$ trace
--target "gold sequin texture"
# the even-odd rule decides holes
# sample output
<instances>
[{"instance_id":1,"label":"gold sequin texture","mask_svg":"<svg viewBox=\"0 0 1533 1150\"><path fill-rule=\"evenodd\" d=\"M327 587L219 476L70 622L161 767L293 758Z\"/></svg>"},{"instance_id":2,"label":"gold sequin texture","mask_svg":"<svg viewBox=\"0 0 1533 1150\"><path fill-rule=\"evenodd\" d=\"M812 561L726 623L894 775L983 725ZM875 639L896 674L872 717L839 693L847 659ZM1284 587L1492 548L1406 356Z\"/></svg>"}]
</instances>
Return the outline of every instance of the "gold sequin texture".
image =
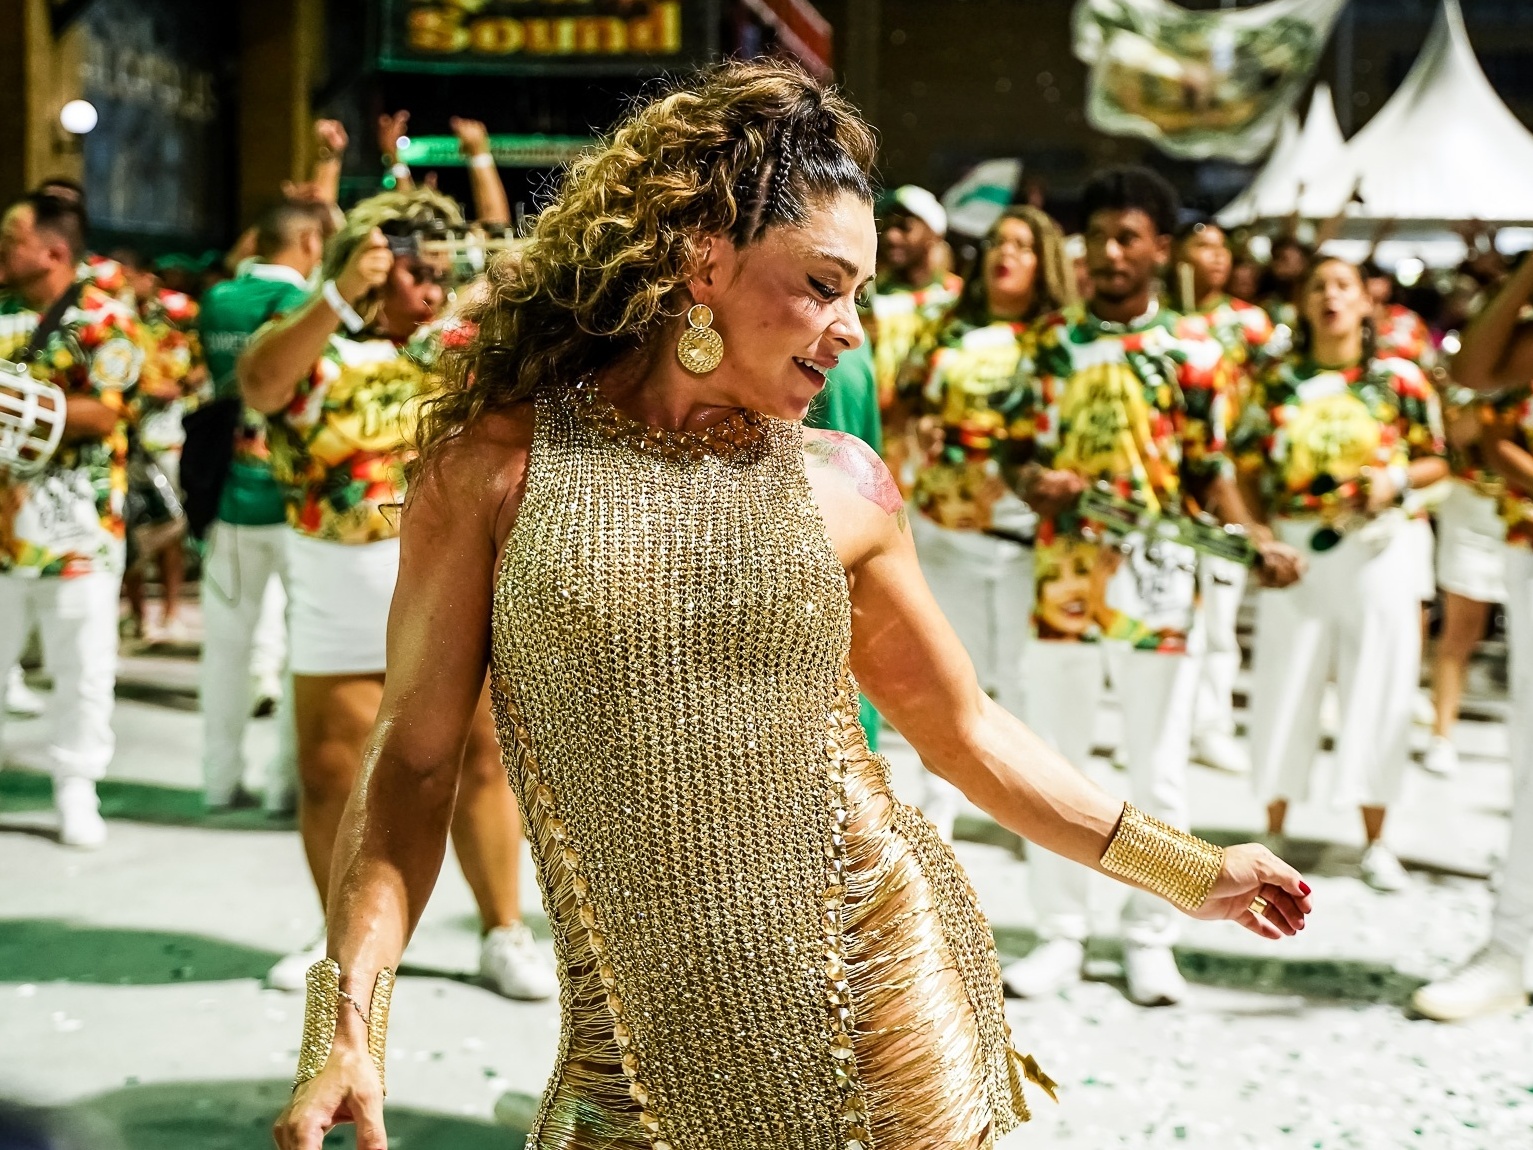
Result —
<instances>
[{"instance_id":1,"label":"gold sequin texture","mask_svg":"<svg viewBox=\"0 0 1533 1150\"><path fill-rule=\"evenodd\" d=\"M341 969L336 960L326 957L309 968L305 975L306 989L305 1017L294 1089L318 1075L327 1062L334 1042L339 1010L352 1008L339 996ZM393 970L385 968L378 973L367 1012L368 1047L382 1086L386 1089L386 1039L395 975Z\"/></svg>"},{"instance_id":2,"label":"gold sequin texture","mask_svg":"<svg viewBox=\"0 0 1533 1150\"><path fill-rule=\"evenodd\" d=\"M870 752L857 719L857 687L847 667L852 622L845 576L808 489L799 424L741 415L704 435L653 431L624 418L588 383L538 398L527 485L495 591L492 683L500 740L531 843L559 963L562 1024L556 1066L528 1140L530 1150L893 1150L986 1146L1028 1117L1006 1023L994 941L956 859L921 815L892 798L886 761Z\"/></svg>"},{"instance_id":3,"label":"gold sequin texture","mask_svg":"<svg viewBox=\"0 0 1533 1150\"><path fill-rule=\"evenodd\" d=\"M1137 883L1186 911L1198 910L1206 900L1223 869L1223 849L1144 813L1125 802L1118 828L1101 860L1103 868L1110 873Z\"/></svg>"}]
</instances>

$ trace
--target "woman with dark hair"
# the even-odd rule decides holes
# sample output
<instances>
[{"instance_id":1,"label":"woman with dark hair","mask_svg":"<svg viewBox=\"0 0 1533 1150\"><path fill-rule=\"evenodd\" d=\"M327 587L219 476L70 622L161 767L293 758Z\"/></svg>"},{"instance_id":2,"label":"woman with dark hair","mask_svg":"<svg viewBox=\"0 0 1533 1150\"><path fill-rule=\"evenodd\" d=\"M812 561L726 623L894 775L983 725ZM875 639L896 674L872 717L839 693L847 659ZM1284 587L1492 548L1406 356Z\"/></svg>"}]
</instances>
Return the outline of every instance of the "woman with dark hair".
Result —
<instances>
[{"instance_id":1,"label":"woman with dark hair","mask_svg":"<svg viewBox=\"0 0 1533 1150\"><path fill-rule=\"evenodd\" d=\"M1360 805L1367 843L1361 870L1367 883L1381 890L1401 890L1409 880L1382 838L1387 808L1398 796L1409 754L1410 715L1420 668L1419 609L1408 520L1401 506L1408 490L1434 482L1446 472L1433 389L1415 363L1374 353L1372 303L1358 267L1337 258L1321 257L1300 282L1299 323L1294 350L1261 374L1232 443L1244 481L1278 538L1306 552L1310 570L1293 588L1264 591L1258 603L1252 707L1252 752L1257 790L1268 803L1269 832L1281 836L1290 801L1307 799L1320 737L1320 710L1326 684L1335 674L1341 706L1330 797L1336 805Z\"/></svg>"},{"instance_id":2,"label":"woman with dark hair","mask_svg":"<svg viewBox=\"0 0 1533 1150\"><path fill-rule=\"evenodd\" d=\"M1013 714L1021 712L1021 656L1027 630L1031 580L1029 555L1020 541L1030 531L1032 515L1002 481L999 456L1028 362L1027 333L1032 321L1074 301L1073 280L1059 227L1041 209L1021 204L1006 209L981 242L976 271L935 337L936 348L906 367L898 407L916 439L913 501L919 513L912 529L922 568L939 606L974 662L982 688ZM930 772L922 810L950 842L960 797L956 788ZM1006 532L1014 539L997 538L994 531Z\"/></svg>"},{"instance_id":3,"label":"woman with dark hair","mask_svg":"<svg viewBox=\"0 0 1533 1150\"><path fill-rule=\"evenodd\" d=\"M384 1147L381 1104L387 989L440 864L462 748L488 670L507 767L524 812L560 964L563 1029L556 1066L527 1145L545 1150L852 1150L987 1146L1027 1116L1022 1081L1048 1082L1033 1061L1011 1051L994 942L961 870L930 824L890 795L886 762L870 754L857 721L857 683L928 761L1010 829L1100 869L1155 888L1204 918L1229 918L1270 938L1300 928L1311 904L1299 875L1258 845L1220 849L1160 825L1098 791L987 697L922 580L895 483L875 454L853 438L800 424L836 358L862 341L855 300L873 276L872 133L846 101L790 66L730 63L648 102L571 168L509 277L493 275L475 338L423 420L421 461L405 506L386 695L368 763L349 806L330 915L330 958L314 967L298 1088L276 1131L284 1150L317 1150L328 1126L355 1118L361 1150Z\"/></svg>"}]
</instances>

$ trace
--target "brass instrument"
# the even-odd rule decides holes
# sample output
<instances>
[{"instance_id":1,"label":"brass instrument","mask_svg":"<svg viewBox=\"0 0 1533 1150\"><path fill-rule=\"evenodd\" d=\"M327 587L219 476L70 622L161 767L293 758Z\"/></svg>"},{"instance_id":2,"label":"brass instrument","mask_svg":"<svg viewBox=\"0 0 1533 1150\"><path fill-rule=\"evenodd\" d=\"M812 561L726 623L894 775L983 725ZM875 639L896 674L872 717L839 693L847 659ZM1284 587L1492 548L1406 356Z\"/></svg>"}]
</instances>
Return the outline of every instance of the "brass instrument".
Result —
<instances>
[{"instance_id":1,"label":"brass instrument","mask_svg":"<svg viewBox=\"0 0 1533 1150\"><path fill-rule=\"evenodd\" d=\"M1118 495L1107 483L1099 483L1083 492L1075 510L1089 525L1084 534L1097 534L1109 542L1117 543L1134 535L1142 535L1147 541L1162 540L1182 544L1200 553L1225 559L1250 567L1258 561L1259 555L1256 546L1240 526L1220 524L1209 515L1186 516L1156 513L1145 503Z\"/></svg>"}]
</instances>

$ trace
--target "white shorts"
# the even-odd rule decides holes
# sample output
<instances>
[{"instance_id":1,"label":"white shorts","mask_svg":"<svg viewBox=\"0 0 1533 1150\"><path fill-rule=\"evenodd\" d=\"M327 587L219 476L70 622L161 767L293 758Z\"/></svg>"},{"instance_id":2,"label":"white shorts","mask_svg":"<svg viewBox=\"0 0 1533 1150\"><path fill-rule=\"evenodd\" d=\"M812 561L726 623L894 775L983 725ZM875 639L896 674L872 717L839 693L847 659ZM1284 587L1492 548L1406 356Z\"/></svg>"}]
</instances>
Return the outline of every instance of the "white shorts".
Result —
<instances>
[{"instance_id":1,"label":"white shorts","mask_svg":"<svg viewBox=\"0 0 1533 1150\"><path fill-rule=\"evenodd\" d=\"M353 545L321 541L290 530L287 541L290 646L289 665L294 675L346 675L379 674L385 671L387 622L399 566L398 539Z\"/></svg>"},{"instance_id":2,"label":"white shorts","mask_svg":"<svg viewBox=\"0 0 1533 1150\"><path fill-rule=\"evenodd\" d=\"M1404 544L1408 550L1409 576L1415 585L1417 599L1428 604L1436 599L1437 585L1434 558L1434 537L1431 522L1423 517L1413 517L1403 526Z\"/></svg>"},{"instance_id":3,"label":"white shorts","mask_svg":"<svg viewBox=\"0 0 1533 1150\"><path fill-rule=\"evenodd\" d=\"M1452 491L1438 509L1438 540L1437 559L1438 581L1443 590L1477 602L1501 603L1506 601L1505 525L1497 513L1495 500L1476 491L1464 483L1455 482Z\"/></svg>"}]
</instances>

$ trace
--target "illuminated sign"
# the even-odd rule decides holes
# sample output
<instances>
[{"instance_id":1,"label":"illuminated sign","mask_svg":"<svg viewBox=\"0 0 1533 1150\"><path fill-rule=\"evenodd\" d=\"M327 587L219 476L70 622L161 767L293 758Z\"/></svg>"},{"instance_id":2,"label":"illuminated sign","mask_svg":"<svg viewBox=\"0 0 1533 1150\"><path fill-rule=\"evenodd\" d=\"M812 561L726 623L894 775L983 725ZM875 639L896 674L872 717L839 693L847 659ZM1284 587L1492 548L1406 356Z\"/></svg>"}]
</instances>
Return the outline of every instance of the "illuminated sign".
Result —
<instances>
[{"instance_id":1,"label":"illuminated sign","mask_svg":"<svg viewBox=\"0 0 1533 1150\"><path fill-rule=\"evenodd\" d=\"M628 72L664 69L707 54L708 48L697 5L691 0L456 0L452 2L421 2L417 0L386 0L382 6L379 63L383 69L409 71L532 73Z\"/></svg>"},{"instance_id":2,"label":"illuminated sign","mask_svg":"<svg viewBox=\"0 0 1533 1150\"><path fill-rule=\"evenodd\" d=\"M512 168L555 167L575 159L582 150L594 143L591 138L580 136L523 135L490 135L487 142L497 166ZM409 145L400 153L399 159L411 167L461 167L466 163L455 136L411 136Z\"/></svg>"}]
</instances>

